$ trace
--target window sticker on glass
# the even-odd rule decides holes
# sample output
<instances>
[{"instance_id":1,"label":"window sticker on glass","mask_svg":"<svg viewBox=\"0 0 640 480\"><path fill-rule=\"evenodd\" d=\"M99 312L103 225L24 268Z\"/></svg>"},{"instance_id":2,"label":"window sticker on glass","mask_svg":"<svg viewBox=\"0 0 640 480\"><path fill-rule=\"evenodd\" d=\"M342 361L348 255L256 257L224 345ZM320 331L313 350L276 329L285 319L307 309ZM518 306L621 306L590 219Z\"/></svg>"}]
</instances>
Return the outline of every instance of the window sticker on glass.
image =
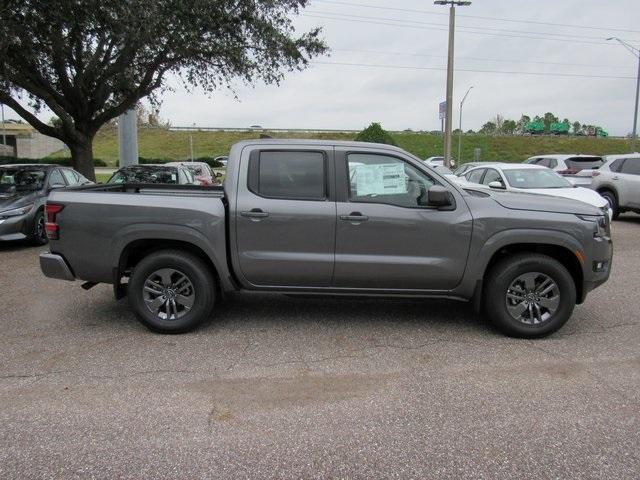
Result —
<instances>
[{"instance_id":1,"label":"window sticker on glass","mask_svg":"<svg viewBox=\"0 0 640 480\"><path fill-rule=\"evenodd\" d=\"M176 182L177 178L177 175L174 173L172 173L171 176L171 180L172 182Z\"/></svg>"},{"instance_id":2,"label":"window sticker on glass","mask_svg":"<svg viewBox=\"0 0 640 480\"><path fill-rule=\"evenodd\" d=\"M357 196L395 194L400 194L407 193L407 186L406 177L403 164L399 163L391 163L387 164L361 165L356 165L353 172Z\"/></svg>"}]
</instances>

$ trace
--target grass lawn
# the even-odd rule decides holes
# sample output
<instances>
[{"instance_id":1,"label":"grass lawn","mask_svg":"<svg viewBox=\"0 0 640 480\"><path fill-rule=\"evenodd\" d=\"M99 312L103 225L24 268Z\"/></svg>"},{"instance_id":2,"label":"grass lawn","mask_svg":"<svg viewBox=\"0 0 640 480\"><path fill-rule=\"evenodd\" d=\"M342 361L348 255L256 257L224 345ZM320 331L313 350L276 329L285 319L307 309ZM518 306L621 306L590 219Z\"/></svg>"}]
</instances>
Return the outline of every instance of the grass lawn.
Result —
<instances>
[{"instance_id":1,"label":"grass lawn","mask_svg":"<svg viewBox=\"0 0 640 480\"><path fill-rule=\"evenodd\" d=\"M107 173L96 173L96 182L101 183L106 183L111 176L113 174Z\"/></svg>"},{"instance_id":2,"label":"grass lawn","mask_svg":"<svg viewBox=\"0 0 640 480\"><path fill-rule=\"evenodd\" d=\"M462 162L473 160L474 148L481 148L481 159L519 162L531 156L549 153L582 153L599 155L629 152L629 143L628 139L617 139L586 137L539 136L503 136L465 135L463 139ZM180 160L187 160L190 156L190 132L176 131L160 128L139 128L139 151L141 157ZM209 131L194 131L193 136L194 157L226 155L233 144L241 140L259 138L260 132L251 131L231 132ZM405 132L391 134L399 146L421 158L443 154L443 136L426 133ZM101 130L96 136L93 148L95 157L104 160L111 166L117 165L118 153L117 130L113 128ZM339 133L265 132L276 138L301 138L347 140L352 140L355 135L348 133ZM453 153L456 158L458 139L454 135ZM62 156L61 152L51 156L58 157Z\"/></svg>"}]
</instances>

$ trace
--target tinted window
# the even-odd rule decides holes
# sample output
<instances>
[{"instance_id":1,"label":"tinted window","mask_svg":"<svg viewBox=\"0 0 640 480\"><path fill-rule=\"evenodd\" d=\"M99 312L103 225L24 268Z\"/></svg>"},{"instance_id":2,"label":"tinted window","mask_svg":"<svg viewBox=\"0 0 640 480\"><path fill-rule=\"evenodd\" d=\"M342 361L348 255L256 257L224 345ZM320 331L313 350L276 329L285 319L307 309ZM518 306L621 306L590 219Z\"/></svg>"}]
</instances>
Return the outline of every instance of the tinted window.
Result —
<instances>
[{"instance_id":1,"label":"tinted window","mask_svg":"<svg viewBox=\"0 0 640 480\"><path fill-rule=\"evenodd\" d=\"M467 181L471 182L472 183L480 183L483 175L486 170L487 169L478 169L470 172L466 177Z\"/></svg>"},{"instance_id":2,"label":"tinted window","mask_svg":"<svg viewBox=\"0 0 640 480\"><path fill-rule=\"evenodd\" d=\"M504 183L498 171L494 169L487 169L486 173L482 182L485 186L492 182L498 182L502 184L504 184Z\"/></svg>"},{"instance_id":3,"label":"tinted window","mask_svg":"<svg viewBox=\"0 0 640 480\"><path fill-rule=\"evenodd\" d=\"M324 154L320 152L278 151L261 151L258 156L251 159L249 177L249 187L253 192L266 197L281 198L321 200L326 197L325 178L325 163Z\"/></svg>"},{"instance_id":4,"label":"tinted window","mask_svg":"<svg viewBox=\"0 0 640 480\"><path fill-rule=\"evenodd\" d=\"M399 158L384 155L368 154L354 154L348 154L348 168L350 183L350 200L357 202L383 203L405 207L419 207L428 205L427 190L436 183L433 179Z\"/></svg>"},{"instance_id":5,"label":"tinted window","mask_svg":"<svg viewBox=\"0 0 640 480\"><path fill-rule=\"evenodd\" d=\"M616 172L620 172L621 167L623 163L625 160L624 158L620 158L611 163L609 167L611 171Z\"/></svg>"},{"instance_id":6,"label":"tinted window","mask_svg":"<svg viewBox=\"0 0 640 480\"><path fill-rule=\"evenodd\" d=\"M61 169L62 173L64 177L69 185L75 185L79 183L79 178L77 174L71 170L67 169Z\"/></svg>"},{"instance_id":7,"label":"tinted window","mask_svg":"<svg viewBox=\"0 0 640 480\"><path fill-rule=\"evenodd\" d=\"M546 158L542 158L535 162L535 164L547 167L551 166L550 165L550 159Z\"/></svg>"},{"instance_id":8,"label":"tinted window","mask_svg":"<svg viewBox=\"0 0 640 480\"><path fill-rule=\"evenodd\" d=\"M62 175L58 169L54 169L51 174L50 178L49 179L49 186L59 185L66 186L65 182Z\"/></svg>"},{"instance_id":9,"label":"tinted window","mask_svg":"<svg viewBox=\"0 0 640 480\"><path fill-rule=\"evenodd\" d=\"M549 163L548 167L554 169L552 168L556 168L558 165L558 163L556 159L549 159Z\"/></svg>"},{"instance_id":10,"label":"tinted window","mask_svg":"<svg viewBox=\"0 0 640 480\"><path fill-rule=\"evenodd\" d=\"M603 163L602 158L598 157L575 157L566 160L567 168L573 171L578 172L584 169L596 169L600 167Z\"/></svg>"},{"instance_id":11,"label":"tinted window","mask_svg":"<svg viewBox=\"0 0 640 480\"><path fill-rule=\"evenodd\" d=\"M622 166L621 173L637 175L640 175L640 158L627 158Z\"/></svg>"}]
</instances>

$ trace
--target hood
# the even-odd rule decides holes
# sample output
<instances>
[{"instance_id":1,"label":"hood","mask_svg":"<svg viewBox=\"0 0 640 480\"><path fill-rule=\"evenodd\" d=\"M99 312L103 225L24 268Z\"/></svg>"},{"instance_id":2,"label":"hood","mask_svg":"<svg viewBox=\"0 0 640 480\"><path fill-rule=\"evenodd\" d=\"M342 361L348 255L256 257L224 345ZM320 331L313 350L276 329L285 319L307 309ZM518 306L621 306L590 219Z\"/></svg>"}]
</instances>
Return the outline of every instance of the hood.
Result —
<instances>
[{"instance_id":1,"label":"hood","mask_svg":"<svg viewBox=\"0 0 640 480\"><path fill-rule=\"evenodd\" d=\"M560 200L556 197L548 195L510 191L494 191L482 190L489 193L493 199L503 207L514 210L522 210L572 214L583 215L601 215L602 213L598 208L582 201L567 198Z\"/></svg>"},{"instance_id":2,"label":"hood","mask_svg":"<svg viewBox=\"0 0 640 480\"><path fill-rule=\"evenodd\" d=\"M588 203L596 207L601 208L606 207L608 204L606 200L595 191L593 190L581 187L567 187L569 188L546 189L535 189L527 190L531 193L534 193L577 200Z\"/></svg>"},{"instance_id":3,"label":"hood","mask_svg":"<svg viewBox=\"0 0 640 480\"><path fill-rule=\"evenodd\" d=\"M42 192L38 191L28 192L15 194L0 194L0 213L4 211L9 210L31 204L35 202L38 198L42 196Z\"/></svg>"}]
</instances>

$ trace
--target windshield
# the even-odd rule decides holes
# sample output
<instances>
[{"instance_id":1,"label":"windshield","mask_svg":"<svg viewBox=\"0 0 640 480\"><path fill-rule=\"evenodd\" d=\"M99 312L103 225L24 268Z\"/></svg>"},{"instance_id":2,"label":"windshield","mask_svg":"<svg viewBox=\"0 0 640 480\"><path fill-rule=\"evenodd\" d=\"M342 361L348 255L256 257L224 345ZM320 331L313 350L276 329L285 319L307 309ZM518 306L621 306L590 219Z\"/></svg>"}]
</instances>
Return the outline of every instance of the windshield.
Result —
<instances>
[{"instance_id":1,"label":"windshield","mask_svg":"<svg viewBox=\"0 0 640 480\"><path fill-rule=\"evenodd\" d=\"M0 193L11 193L11 194L35 191L43 189L46 176L46 170L38 167L32 168L0 168Z\"/></svg>"},{"instance_id":2,"label":"windshield","mask_svg":"<svg viewBox=\"0 0 640 480\"><path fill-rule=\"evenodd\" d=\"M177 169L170 167L157 167L145 166L147 167L129 168L117 171L109 180L108 183L112 184L131 183L147 183L170 184L177 184L178 180Z\"/></svg>"},{"instance_id":3,"label":"windshield","mask_svg":"<svg viewBox=\"0 0 640 480\"><path fill-rule=\"evenodd\" d=\"M555 172L549 169L537 168L530 168L528 169L505 169L503 172L510 186L514 188L532 189L543 188L563 188L572 187L572 184Z\"/></svg>"}]
</instances>

